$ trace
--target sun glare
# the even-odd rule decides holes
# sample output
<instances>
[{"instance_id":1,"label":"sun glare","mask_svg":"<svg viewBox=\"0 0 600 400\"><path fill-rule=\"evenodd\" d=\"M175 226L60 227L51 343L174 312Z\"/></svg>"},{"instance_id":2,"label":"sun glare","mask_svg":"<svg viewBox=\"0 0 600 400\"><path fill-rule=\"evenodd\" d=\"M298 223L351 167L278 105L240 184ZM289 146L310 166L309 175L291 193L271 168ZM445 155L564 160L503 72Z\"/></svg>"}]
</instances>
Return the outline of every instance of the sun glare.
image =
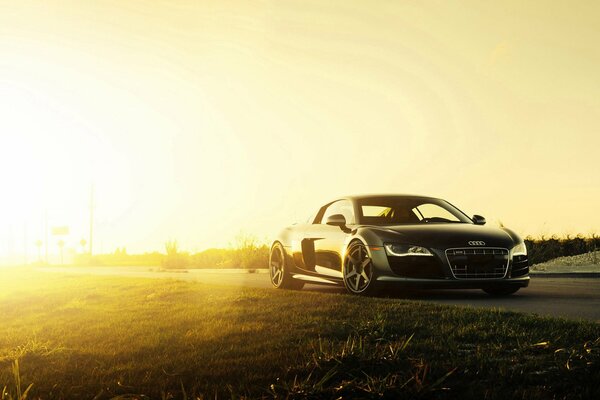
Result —
<instances>
[{"instance_id":1,"label":"sun glare","mask_svg":"<svg viewBox=\"0 0 600 400\"><path fill-rule=\"evenodd\" d=\"M74 110L69 111L46 94L0 82L0 123L3 133L0 139L0 170L2 174L3 194L0 198L0 218L3 228L0 232L0 241L6 245L0 248L0 257L9 257L32 246L35 241L45 239L44 229L48 224L70 226L73 241L87 234L87 214L91 184L97 184L106 187L112 187L119 191L121 203L129 201L129 194L127 177L128 169L125 160L102 141L99 134L77 116ZM50 252L55 252L53 244Z\"/></svg>"},{"instance_id":2,"label":"sun glare","mask_svg":"<svg viewBox=\"0 0 600 400\"><path fill-rule=\"evenodd\" d=\"M0 201L0 258L19 253L43 236L43 226L69 226L68 246L75 249L88 235L90 188L95 185L96 249L111 252L123 246L134 252L161 250L168 238L177 238L189 251L226 246L242 230L266 239L312 210L308 207L350 193L416 193L452 199L468 213L484 213L490 223L499 220L524 234L590 232L600 229L595 200L600 192L594 174L598 144L598 86L586 77L597 71L597 34L591 13L571 28L558 33L550 21L570 12L565 5L548 9L544 29L532 31L527 19L510 19L492 5L481 5L485 19L472 19L459 7L444 4L438 13L423 13L419 6L396 4L380 14L366 4L353 6L341 14L342 3L316 7L278 2L259 5L194 2L174 6L169 2L148 2L129 7L73 2L41 6L35 2L20 2L11 13L0 13L0 163L3 191ZM557 42L555 52L538 45ZM56 11L56 18L48 18L48 7ZM454 29L446 20L454 21L464 29Z\"/></svg>"}]
</instances>

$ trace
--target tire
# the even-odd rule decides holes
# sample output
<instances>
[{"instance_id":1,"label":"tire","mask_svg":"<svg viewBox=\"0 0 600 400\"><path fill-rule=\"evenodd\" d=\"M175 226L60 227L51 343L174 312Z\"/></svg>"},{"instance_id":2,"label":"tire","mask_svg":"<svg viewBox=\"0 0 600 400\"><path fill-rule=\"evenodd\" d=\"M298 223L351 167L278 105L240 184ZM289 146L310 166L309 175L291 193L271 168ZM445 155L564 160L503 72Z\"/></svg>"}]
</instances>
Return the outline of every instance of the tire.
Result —
<instances>
[{"instance_id":1,"label":"tire","mask_svg":"<svg viewBox=\"0 0 600 400\"><path fill-rule=\"evenodd\" d=\"M278 289L283 289L300 290L304 286L304 282L295 279L291 276L287 262L284 247L278 242L272 246L269 259L269 265L270 279L273 286Z\"/></svg>"},{"instance_id":2,"label":"tire","mask_svg":"<svg viewBox=\"0 0 600 400\"><path fill-rule=\"evenodd\" d=\"M488 294L494 296L507 296L515 293L521 288L518 286L494 286L496 287L491 287L483 288L482 290Z\"/></svg>"},{"instance_id":3,"label":"tire","mask_svg":"<svg viewBox=\"0 0 600 400\"><path fill-rule=\"evenodd\" d=\"M354 241L349 246L347 250L343 265L343 280L344 286L349 293L357 295L363 295L372 296L378 294L380 288L376 280L375 270L373 264L366 247L361 241Z\"/></svg>"}]
</instances>

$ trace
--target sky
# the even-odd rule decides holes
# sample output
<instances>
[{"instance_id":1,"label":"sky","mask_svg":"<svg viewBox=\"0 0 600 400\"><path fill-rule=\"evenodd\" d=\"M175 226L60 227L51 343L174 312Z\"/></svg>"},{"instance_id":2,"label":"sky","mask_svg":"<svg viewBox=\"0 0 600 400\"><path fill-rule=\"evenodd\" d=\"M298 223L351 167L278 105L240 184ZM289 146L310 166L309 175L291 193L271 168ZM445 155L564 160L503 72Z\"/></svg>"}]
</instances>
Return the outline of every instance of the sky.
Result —
<instances>
[{"instance_id":1,"label":"sky","mask_svg":"<svg viewBox=\"0 0 600 400\"><path fill-rule=\"evenodd\" d=\"M344 195L362 193L414 193L445 198L468 214L484 214L491 225L501 223L524 235L600 233L599 197L600 193L600 24L600 3L593 1L563 2L531 1L198 1L0 1L0 260L35 255L35 240L45 240L44 226L69 226L68 237L49 236L50 253L57 254L56 241L64 239L68 248L80 251L79 240L89 238L90 187L94 187L94 251L111 252L123 246L131 253L164 249L165 240L174 239L187 251L229 246L241 232L267 240L288 224L303 220L323 203Z\"/></svg>"}]
</instances>

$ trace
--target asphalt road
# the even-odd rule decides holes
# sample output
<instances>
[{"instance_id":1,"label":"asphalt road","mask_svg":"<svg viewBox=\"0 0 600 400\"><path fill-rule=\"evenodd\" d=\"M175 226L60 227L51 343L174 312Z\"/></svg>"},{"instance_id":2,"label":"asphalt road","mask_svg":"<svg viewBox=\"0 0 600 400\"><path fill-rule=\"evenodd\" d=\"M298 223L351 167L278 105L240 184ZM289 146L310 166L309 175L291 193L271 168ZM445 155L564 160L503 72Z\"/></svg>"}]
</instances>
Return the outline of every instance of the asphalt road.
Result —
<instances>
[{"instance_id":1,"label":"asphalt road","mask_svg":"<svg viewBox=\"0 0 600 400\"><path fill-rule=\"evenodd\" d=\"M409 299L468 307L485 308L493 308L537 314L544 316L591 320L600 323L600 278L554 277L543 277L533 276L529 287L521 290L514 295L502 298L491 297L479 290L433 290L399 294L397 299ZM263 271L251 274L240 270L189 270L189 272L158 272L156 268L132 267L46 267L39 270L61 273L89 274L111 276L124 276L162 279L166 278L197 281L207 283L262 288L271 288L268 275ZM344 293L344 289L325 286L307 284L303 290L308 290L333 293Z\"/></svg>"}]
</instances>

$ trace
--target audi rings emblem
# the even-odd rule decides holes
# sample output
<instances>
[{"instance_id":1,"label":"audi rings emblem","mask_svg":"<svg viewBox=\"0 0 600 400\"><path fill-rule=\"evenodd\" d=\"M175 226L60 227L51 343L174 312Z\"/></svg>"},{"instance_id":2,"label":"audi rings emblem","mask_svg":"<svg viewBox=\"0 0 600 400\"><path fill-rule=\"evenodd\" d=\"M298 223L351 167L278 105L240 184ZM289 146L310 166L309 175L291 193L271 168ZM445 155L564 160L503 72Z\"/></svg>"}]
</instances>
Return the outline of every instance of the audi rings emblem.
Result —
<instances>
[{"instance_id":1,"label":"audi rings emblem","mask_svg":"<svg viewBox=\"0 0 600 400\"><path fill-rule=\"evenodd\" d=\"M487 244L483 241L469 241L468 244L472 246L484 246Z\"/></svg>"}]
</instances>

